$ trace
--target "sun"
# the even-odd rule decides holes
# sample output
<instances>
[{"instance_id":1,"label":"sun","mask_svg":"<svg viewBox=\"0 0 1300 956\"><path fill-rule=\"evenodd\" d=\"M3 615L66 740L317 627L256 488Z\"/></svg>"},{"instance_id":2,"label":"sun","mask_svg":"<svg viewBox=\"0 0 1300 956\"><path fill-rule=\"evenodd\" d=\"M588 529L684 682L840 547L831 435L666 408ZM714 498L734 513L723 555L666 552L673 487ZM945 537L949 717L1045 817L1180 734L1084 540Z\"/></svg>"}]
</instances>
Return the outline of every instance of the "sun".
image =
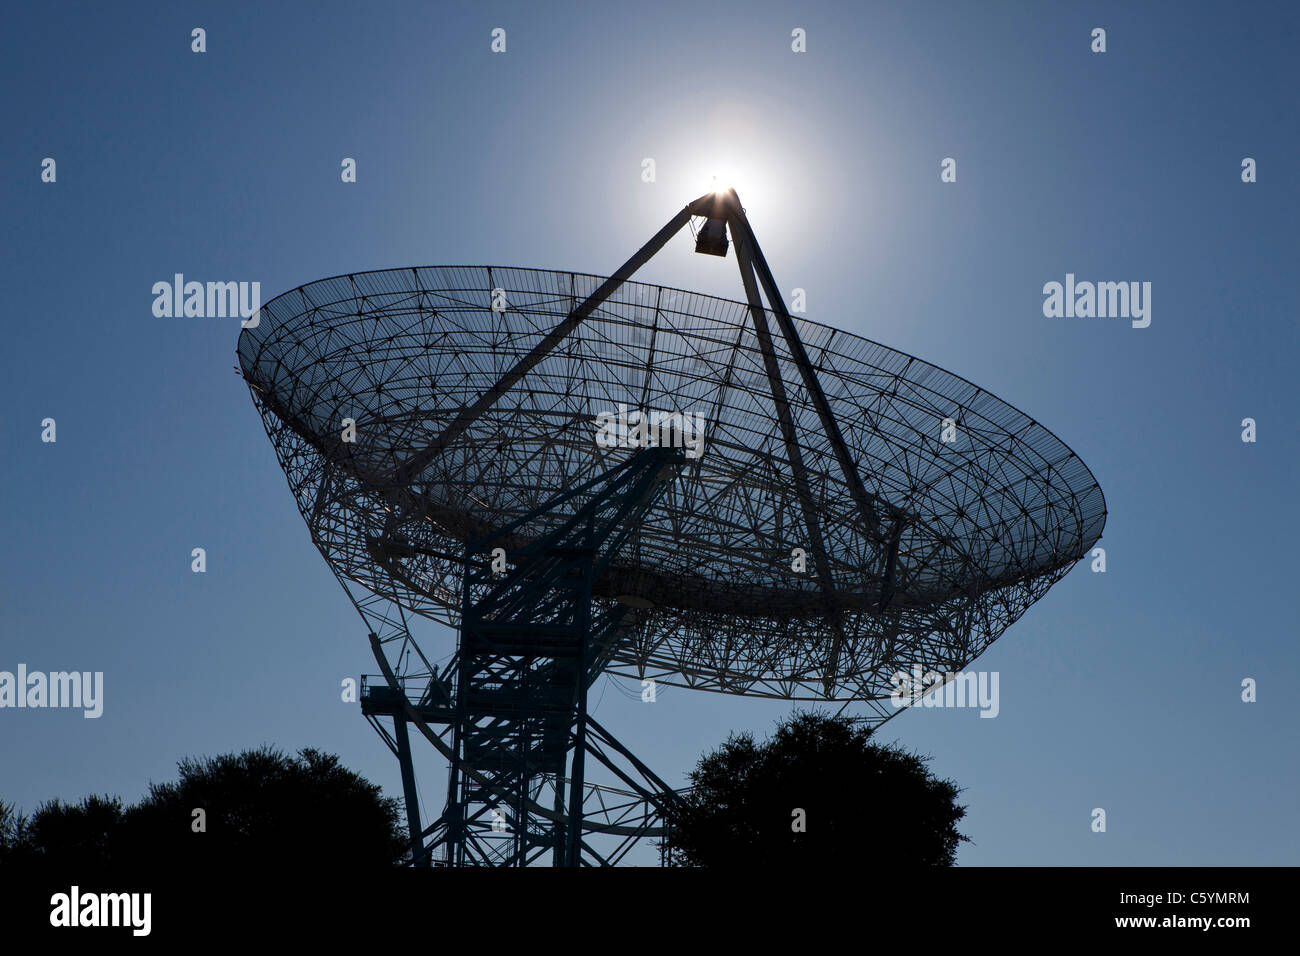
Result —
<instances>
[{"instance_id":1,"label":"sun","mask_svg":"<svg viewBox=\"0 0 1300 956\"><path fill-rule=\"evenodd\" d=\"M719 170L711 173L706 188L712 192L724 192L728 190L737 188L736 177L730 171L724 170Z\"/></svg>"},{"instance_id":2,"label":"sun","mask_svg":"<svg viewBox=\"0 0 1300 956\"><path fill-rule=\"evenodd\" d=\"M734 188L746 207L764 208L766 201L765 181L768 177L763 176L757 164L715 158L712 162L700 163L694 180L696 189L706 192L723 192Z\"/></svg>"},{"instance_id":3,"label":"sun","mask_svg":"<svg viewBox=\"0 0 1300 956\"><path fill-rule=\"evenodd\" d=\"M682 194L697 197L703 194L724 193L729 189L735 190L747 215L757 219L768 229L780 230L789 218L783 212L786 206L781 190L787 178L786 169L776 162L775 158L758 150L748 152L734 145L723 143L714 148L701 148L691 161L682 164L680 171L674 171L674 189L680 189Z\"/></svg>"}]
</instances>

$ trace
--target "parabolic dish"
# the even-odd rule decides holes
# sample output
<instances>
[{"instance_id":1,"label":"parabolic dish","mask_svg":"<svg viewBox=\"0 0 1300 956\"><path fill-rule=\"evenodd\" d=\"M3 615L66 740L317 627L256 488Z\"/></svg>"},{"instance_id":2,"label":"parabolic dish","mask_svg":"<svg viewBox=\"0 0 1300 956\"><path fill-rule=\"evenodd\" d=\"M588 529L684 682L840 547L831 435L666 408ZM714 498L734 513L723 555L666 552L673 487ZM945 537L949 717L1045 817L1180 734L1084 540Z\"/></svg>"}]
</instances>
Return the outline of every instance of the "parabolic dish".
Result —
<instances>
[{"instance_id":1,"label":"parabolic dish","mask_svg":"<svg viewBox=\"0 0 1300 956\"><path fill-rule=\"evenodd\" d=\"M957 670L977 656L1095 544L1106 520L1102 492L1085 464L1045 427L958 376L885 346L796 316L795 323L867 492L886 505L878 528L866 527L785 341L773 336L821 542L811 542L748 304L628 280L446 447L429 454L448 427L605 280L593 275L516 268L438 266L366 272L313 282L273 299L239 339L239 361L314 541L339 575L421 616L457 626L466 540L495 530L629 457L636 449L598 445L596 416L626 409L698 414L704 423L702 455L687 462L595 588L598 604L620 598L638 614L607 667L615 673L724 692L786 697L881 699L894 688L888 676L898 669ZM355 421L355 441L344 441L345 418ZM504 310L494 310L493 290L504 291ZM803 549L808 570L798 571L795 549ZM944 419L955 424L944 442Z\"/></svg>"}]
</instances>

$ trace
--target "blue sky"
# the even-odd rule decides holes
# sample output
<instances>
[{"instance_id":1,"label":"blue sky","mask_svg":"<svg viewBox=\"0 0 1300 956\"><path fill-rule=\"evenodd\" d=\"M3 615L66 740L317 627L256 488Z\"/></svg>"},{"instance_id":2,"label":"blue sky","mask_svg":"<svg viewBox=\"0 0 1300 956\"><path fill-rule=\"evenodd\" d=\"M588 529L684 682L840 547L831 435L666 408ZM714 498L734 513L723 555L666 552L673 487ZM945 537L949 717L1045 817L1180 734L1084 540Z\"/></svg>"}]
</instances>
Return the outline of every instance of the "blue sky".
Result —
<instances>
[{"instance_id":1,"label":"blue sky","mask_svg":"<svg viewBox=\"0 0 1300 956\"><path fill-rule=\"evenodd\" d=\"M264 299L323 276L393 266L468 263L610 272L680 207L704 191L712 168L731 168L779 284L808 290L808 315L950 368L1045 423L1086 461L1107 495L1106 574L1079 565L973 666L1000 672L1000 716L989 721L973 710L914 710L886 724L880 736L931 755L933 770L967 788L962 864L1300 864L1297 608L1295 382L1300 137L1294 116L1300 10L1290 4L1101 3L715 4L381 4L47 4L8 11L3 39L4 321L0 670L103 670L105 714L0 709L0 797L31 809L42 799L109 791L133 800L183 758L260 745L322 747L398 795L397 764L338 687L342 677L374 672L362 624L309 540L234 363L237 320L153 317L151 285L172 277L261 281ZM768 733L790 705L664 689L653 707L602 681L595 715L671 783L732 729ZM1065 278L1152 282L1152 324L1044 317L1042 286ZM734 266L693 254L682 236L637 278L741 298ZM442 770L425 759L420 789L436 805ZM340 183L341 158L357 159L358 182ZM190 52L191 28L207 29L207 53ZM957 159L958 182L940 183L942 158ZM193 547L207 549L207 573L190 573ZM1241 182L1242 158L1258 161L1258 183ZM1107 53L1090 52L1092 28L1107 30ZM1092 808L1107 809L1107 833L1090 831ZM41 183L42 158L57 160L57 183ZM507 52L490 52L492 28L507 30ZM1258 422L1258 442L1240 441L1242 418ZM1258 680L1258 702L1240 701L1245 677ZM793 28L807 30L807 53L790 51ZM45 417L57 420L57 443L40 442ZM657 182L641 182L644 157L656 159Z\"/></svg>"}]
</instances>

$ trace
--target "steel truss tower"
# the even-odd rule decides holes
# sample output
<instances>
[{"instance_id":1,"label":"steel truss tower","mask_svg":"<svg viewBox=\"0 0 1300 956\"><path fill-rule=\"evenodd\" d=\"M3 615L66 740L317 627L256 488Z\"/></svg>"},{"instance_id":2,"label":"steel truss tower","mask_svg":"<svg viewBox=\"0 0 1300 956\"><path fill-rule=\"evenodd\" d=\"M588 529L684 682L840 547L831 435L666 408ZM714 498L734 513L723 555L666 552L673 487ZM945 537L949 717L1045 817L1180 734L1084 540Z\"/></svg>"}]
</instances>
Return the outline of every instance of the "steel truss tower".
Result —
<instances>
[{"instance_id":1,"label":"steel truss tower","mask_svg":"<svg viewBox=\"0 0 1300 956\"><path fill-rule=\"evenodd\" d=\"M550 855L554 866L614 862L583 840L584 828L624 837L618 857L653 828L586 819L585 809L593 796L601 801L601 818L608 818L610 788L589 788L584 777L589 756L617 775L635 800L645 804L644 818L658 817L675 794L587 714L587 693L619 640L635 625L638 607L617 603L592 616L592 585L636 531L640 517L652 507L685 458L679 447L644 448L608 472L551 500L511 524L468 544L460 643L447 673L455 680L432 679L413 704L392 694L390 683L367 685L362 700L366 715L394 717L393 749L399 758L415 864L524 866ZM447 801L442 815L427 829L421 829L407 727L409 708L426 724L445 724L451 729L451 760ZM566 516L550 533L534 538L527 533L536 518Z\"/></svg>"}]
</instances>

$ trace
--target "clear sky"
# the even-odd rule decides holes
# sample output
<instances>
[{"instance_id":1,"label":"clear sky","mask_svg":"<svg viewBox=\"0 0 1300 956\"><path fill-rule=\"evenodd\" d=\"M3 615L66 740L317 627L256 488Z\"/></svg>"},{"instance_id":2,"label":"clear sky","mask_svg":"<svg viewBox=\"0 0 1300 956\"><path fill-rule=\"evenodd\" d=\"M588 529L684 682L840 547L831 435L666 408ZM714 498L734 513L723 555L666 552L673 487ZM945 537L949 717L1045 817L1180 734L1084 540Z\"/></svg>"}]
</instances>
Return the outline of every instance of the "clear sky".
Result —
<instances>
[{"instance_id":1,"label":"clear sky","mask_svg":"<svg viewBox=\"0 0 1300 956\"><path fill-rule=\"evenodd\" d=\"M339 688L343 677L375 671L361 622L308 537L234 363L238 320L153 317L151 286L180 272L193 279L259 281L266 299L316 278L368 269L448 263L513 265L608 273L705 186L711 169L731 169L779 284L807 289L808 315L924 358L968 378L1046 424L1087 462L1107 495L1106 574L1081 563L973 666L1000 673L1000 711L917 709L886 723L879 736L932 756L932 769L967 789L961 864L1300 864L1296 481L1297 239L1300 6L1288 3L649 3L447 3L30 4L7 10L0 42L3 281L0 669L104 671L104 713L0 709L0 797L24 806L108 790L132 801L184 757L260 746L322 747L398 796L397 763ZM666 689L648 706L629 685L599 682L595 715L672 784L732 729L768 733L791 705ZM1151 324L1044 317L1043 285L1077 279L1152 283ZM735 264L692 254L682 236L637 278L741 298ZM419 767L427 814L441 801L442 768L428 758ZM340 182L342 158L357 160L357 183ZM191 53L192 28L207 30L207 53ZM207 549L207 573L190 572L194 547ZM943 158L956 159L957 183L940 182ZM1256 159L1258 182L1242 183L1242 158ZM1258 681L1258 702L1241 701L1243 678ZM41 442L42 419L56 419L57 443ZM490 52L494 27L506 29L506 53ZM1093 28L1106 29L1106 53L1091 53ZM41 182L43 158L56 159L57 182ZM1107 833L1090 830L1095 807L1107 810ZM806 53L792 52L792 29L806 29ZM1240 440L1245 417L1257 421L1257 442ZM642 182L642 159L656 160L656 182Z\"/></svg>"}]
</instances>

